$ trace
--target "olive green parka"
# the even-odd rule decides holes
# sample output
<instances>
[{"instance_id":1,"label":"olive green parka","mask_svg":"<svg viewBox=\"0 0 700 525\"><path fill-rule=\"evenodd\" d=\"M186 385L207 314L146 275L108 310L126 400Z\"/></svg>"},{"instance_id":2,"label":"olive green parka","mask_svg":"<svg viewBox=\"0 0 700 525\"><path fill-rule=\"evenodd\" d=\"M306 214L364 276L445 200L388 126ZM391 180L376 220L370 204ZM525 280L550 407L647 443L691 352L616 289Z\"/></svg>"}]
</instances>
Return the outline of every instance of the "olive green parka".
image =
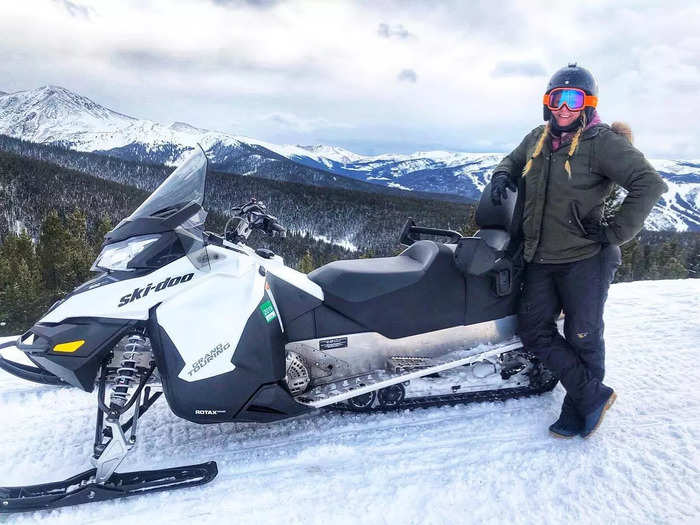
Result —
<instances>
[{"instance_id":1,"label":"olive green parka","mask_svg":"<svg viewBox=\"0 0 700 525\"><path fill-rule=\"evenodd\" d=\"M529 172L523 176L523 169L533 153L545 126L538 126L525 137L519 146L504 158L493 172L507 172L515 183L522 179L520 186L525 192L522 223L524 242L524 257L527 262L548 263L566 263L585 259L594 255L601 249L600 243L586 238L582 222L587 219L602 222L604 202L615 182L628 192L619 209L604 231L611 244L619 245L631 240L642 228L644 221L659 198L668 188L656 171L640 151L635 148L628 139L614 131L607 124L596 124L584 131L574 154L570 159L570 176L564 168L568 157L569 145L565 143L553 152L551 138L547 136L540 154L533 159Z\"/></svg>"}]
</instances>

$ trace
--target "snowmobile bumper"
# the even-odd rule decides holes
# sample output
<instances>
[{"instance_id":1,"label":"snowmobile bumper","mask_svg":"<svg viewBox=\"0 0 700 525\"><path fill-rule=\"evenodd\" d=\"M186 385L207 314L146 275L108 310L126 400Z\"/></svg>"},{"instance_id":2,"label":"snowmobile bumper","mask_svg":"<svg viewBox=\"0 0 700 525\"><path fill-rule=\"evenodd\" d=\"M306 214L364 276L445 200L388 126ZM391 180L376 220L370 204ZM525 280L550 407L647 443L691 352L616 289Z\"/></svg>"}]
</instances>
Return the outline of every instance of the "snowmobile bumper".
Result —
<instances>
[{"instance_id":1,"label":"snowmobile bumper","mask_svg":"<svg viewBox=\"0 0 700 525\"><path fill-rule=\"evenodd\" d=\"M24 380L42 384L53 385L69 385L55 375L38 367L15 362L0 355L0 369L4 370L9 373ZM18 346L16 340L0 344L0 349Z\"/></svg>"},{"instance_id":2,"label":"snowmobile bumper","mask_svg":"<svg viewBox=\"0 0 700 525\"><path fill-rule=\"evenodd\" d=\"M38 322L15 341L1 344L0 348L13 346L23 352L36 367L17 363L4 358L0 362L0 367L10 373L27 380L46 384L69 384L89 392L93 391L98 370L105 356L119 339L134 326L135 321L121 319L87 318L74 319L55 324Z\"/></svg>"},{"instance_id":3,"label":"snowmobile bumper","mask_svg":"<svg viewBox=\"0 0 700 525\"><path fill-rule=\"evenodd\" d=\"M104 483L95 483L96 468L94 468L63 481L20 487L0 487L0 514L33 511L121 498L153 492L189 487L205 484L213 480L218 473L216 462L210 461L203 464L166 469L125 473L115 473Z\"/></svg>"}]
</instances>

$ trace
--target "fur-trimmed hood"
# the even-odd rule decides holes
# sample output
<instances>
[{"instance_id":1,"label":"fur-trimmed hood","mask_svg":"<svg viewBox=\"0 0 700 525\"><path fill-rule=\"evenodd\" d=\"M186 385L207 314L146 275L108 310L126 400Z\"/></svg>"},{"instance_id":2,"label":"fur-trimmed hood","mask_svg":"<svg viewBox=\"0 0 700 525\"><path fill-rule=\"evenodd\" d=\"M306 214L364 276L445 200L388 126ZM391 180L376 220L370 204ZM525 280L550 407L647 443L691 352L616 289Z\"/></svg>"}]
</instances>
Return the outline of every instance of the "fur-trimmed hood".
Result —
<instances>
[{"instance_id":1,"label":"fur-trimmed hood","mask_svg":"<svg viewBox=\"0 0 700 525\"><path fill-rule=\"evenodd\" d=\"M633 133L630 126L626 122L616 121L611 124L611 129L616 133L627 138L632 145L634 141Z\"/></svg>"}]
</instances>

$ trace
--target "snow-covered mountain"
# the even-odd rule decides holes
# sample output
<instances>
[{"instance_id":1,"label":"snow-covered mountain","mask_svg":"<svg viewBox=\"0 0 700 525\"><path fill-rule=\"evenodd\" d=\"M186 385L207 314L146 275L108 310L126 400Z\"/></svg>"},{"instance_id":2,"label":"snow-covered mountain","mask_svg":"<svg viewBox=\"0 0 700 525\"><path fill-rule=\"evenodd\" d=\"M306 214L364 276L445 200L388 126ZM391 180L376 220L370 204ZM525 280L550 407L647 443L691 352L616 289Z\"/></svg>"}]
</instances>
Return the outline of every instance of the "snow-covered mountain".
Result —
<instances>
[{"instance_id":1,"label":"snow-covered mountain","mask_svg":"<svg viewBox=\"0 0 700 525\"><path fill-rule=\"evenodd\" d=\"M199 142L203 146L216 169L239 174L268 176L276 171L285 171L285 179L345 187L366 183L413 191L454 194L477 200L503 153L474 153L433 151L405 154L361 155L336 146L316 145L278 145L251 138L197 128L181 121L165 125L124 115L99 105L89 99L58 86L46 86L41 88L4 95L0 94L0 133L34 142L59 144L71 149L107 154L130 160L172 165L177 163L183 154ZM650 160L666 180L670 188L648 219L646 227L650 229L700 230L700 161ZM311 168L311 174L301 175L297 170L302 167Z\"/></svg>"}]
</instances>

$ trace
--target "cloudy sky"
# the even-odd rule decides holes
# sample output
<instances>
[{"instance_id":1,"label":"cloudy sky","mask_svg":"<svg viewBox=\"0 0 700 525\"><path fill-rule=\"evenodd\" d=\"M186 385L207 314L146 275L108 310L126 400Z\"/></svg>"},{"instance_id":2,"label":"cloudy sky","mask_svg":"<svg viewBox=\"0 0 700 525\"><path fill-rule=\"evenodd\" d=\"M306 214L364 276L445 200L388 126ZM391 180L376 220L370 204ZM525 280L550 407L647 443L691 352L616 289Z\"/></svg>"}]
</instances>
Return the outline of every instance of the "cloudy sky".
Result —
<instances>
[{"instance_id":1,"label":"cloudy sky","mask_svg":"<svg viewBox=\"0 0 700 525\"><path fill-rule=\"evenodd\" d=\"M508 151L542 119L541 97L550 74L572 60L594 71L600 86L599 112L605 121L624 120L632 124L639 148L652 157L700 158L700 2L601 0L583 2L529 1L307 0L24 0L0 5L0 90L12 92L50 84L65 86L117 111L161 122L185 121L194 125L280 143L327 143L368 154L439 149L466 151Z\"/></svg>"}]
</instances>

